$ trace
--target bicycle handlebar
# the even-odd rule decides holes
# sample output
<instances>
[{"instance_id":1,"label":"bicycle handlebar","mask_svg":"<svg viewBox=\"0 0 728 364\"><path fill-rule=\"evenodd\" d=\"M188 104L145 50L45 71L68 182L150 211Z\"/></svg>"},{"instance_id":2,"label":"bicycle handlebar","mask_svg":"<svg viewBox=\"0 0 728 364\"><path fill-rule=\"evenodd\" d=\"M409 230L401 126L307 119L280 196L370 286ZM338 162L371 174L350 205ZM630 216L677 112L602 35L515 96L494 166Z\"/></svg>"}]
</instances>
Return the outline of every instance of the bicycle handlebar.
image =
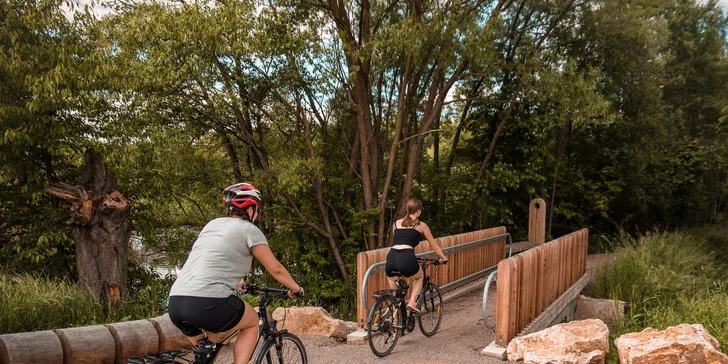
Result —
<instances>
[{"instance_id":1,"label":"bicycle handlebar","mask_svg":"<svg viewBox=\"0 0 728 364\"><path fill-rule=\"evenodd\" d=\"M440 259L434 258L425 258L417 257L418 262L422 263L423 262L431 262L435 265L443 264L447 264L447 261L443 262L440 262Z\"/></svg>"},{"instance_id":2,"label":"bicycle handlebar","mask_svg":"<svg viewBox=\"0 0 728 364\"><path fill-rule=\"evenodd\" d=\"M283 289L264 286L260 286L254 283L246 283L243 287L243 292L254 295L262 293L279 293L281 298L288 298L288 294L289 290L287 289ZM303 297L300 291L294 294L298 298Z\"/></svg>"}]
</instances>

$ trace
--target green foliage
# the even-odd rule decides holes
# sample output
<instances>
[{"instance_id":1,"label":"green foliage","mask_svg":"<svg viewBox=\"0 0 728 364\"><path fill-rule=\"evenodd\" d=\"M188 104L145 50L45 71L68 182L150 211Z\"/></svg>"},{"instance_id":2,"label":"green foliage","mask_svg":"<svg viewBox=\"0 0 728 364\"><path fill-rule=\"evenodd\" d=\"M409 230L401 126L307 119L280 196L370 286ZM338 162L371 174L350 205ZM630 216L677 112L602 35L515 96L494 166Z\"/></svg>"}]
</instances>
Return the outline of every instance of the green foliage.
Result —
<instances>
[{"instance_id":1,"label":"green foliage","mask_svg":"<svg viewBox=\"0 0 728 364\"><path fill-rule=\"evenodd\" d=\"M728 341L728 324L726 320L728 296L728 276L725 268L728 261L714 251L717 241L721 240L720 249L725 251L725 226L708 226L695 230L672 233L654 233L635 239L623 234L614 265L599 272L589 288L590 294L598 297L625 300L628 304L627 314L609 334L612 340L626 333L640 331L647 327L653 327L660 330L683 323L701 323L724 346ZM615 349L610 356L609 362L618 362Z\"/></svg>"},{"instance_id":2,"label":"green foliage","mask_svg":"<svg viewBox=\"0 0 728 364\"><path fill-rule=\"evenodd\" d=\"M634 234L659 228L664 231L717 221L728 210L728 99L727 18L714 1L601 0L589 2L516 1L494 13L495 2L465 2L446 7L439 2L371 2L368 11L358 2L345 2L350 25L332 22L330 9L296 1L257 1L111 2L114 11L100 20L79 9L67 18L60 0L10 1L0 4L0 238L0 258L5 266L74 280L74 253L69 231L67 210L42 191L49 183L78 181L82 152L90 146L102 151L131 207L134 244L165 258L163 265L180 266L204 223L224 213L218 201L221 188L241 180L252 181L264 191L262 227L275 253L307 289L309 299L343 312L354 303L356 254L366 248L365 238L377 234L378 201L365 208L363 167L376 177L372 197L381 199L397 118L403 116L405 141L396 145L393 177L384 206L385 227L391 223L401 198L417 197L425 201L424 219L437 237L504 224L516 240L526 240L530 199L541 196L554 216L547 229L552 237L589 227L594 251L609 251L621 230ZM682 263L660 255L618 272L647 290L643 297L665 294L675 299L693 288L688 278L675 277L675 287L643 279L660 258L688 271L696 281L718 268L687 266L701 261L671 247L673 238L657 234L649 238L655 246L687 259ZM429 90L441 90L461 66L434 128L427 133L411 196L401 196L414 139L430 107ZM164 286L147 271L132 269L132 286L143 297L140 312L158 312ZM366 131L380 149L371 151L369 165L362 164L362 145L355 144L359 118L366 109L373 115ZM356 73L364 66L370 105L356 106ZM719 258L728 254L718 233L705 240ZM338 253L352 278L342 282L335 258ZM481 178L474 179L493 145ZM618 294L628 298L633 288L623 287ZM670 269L660 266L657 273L672 277Z\"/></svg>"},{"instance_id":3,"label":"green foliage","mask_svg":"<svg viewBox=\"0 0 728 364\"><path fill-rule=\"evenodd\" d=\"M11 274L6 272L0 273L0 334L44 330L111 323L130 320L144 319L158 316L166 312L165 300L172 282L168 279L162 279L150 272L137 268L132 270L128 295L122 305L121 309L113 310L107 307L94 296L83 291L72 282L62 279L53 278L40 274Z\"/></svg>"},{"instance_id":4,"label":"green foliage","mask_svg":"<svg viewBox=\"0 0 728 364\"><path fill-rule=\"evenodd\" d=\"M652 297L659 297L663 299L673 299L680 294L698 294L710 288L714 281L725 279L725 262L716 261L714 253L708 250L707 241L687 233L653 233L635 240L626 235L622 236L621 247L617 249L618 258L613 267L599 276L594 285L594 294L600 297L616 297L620 299L640 302Z\"/></svg>"}]
</instances>

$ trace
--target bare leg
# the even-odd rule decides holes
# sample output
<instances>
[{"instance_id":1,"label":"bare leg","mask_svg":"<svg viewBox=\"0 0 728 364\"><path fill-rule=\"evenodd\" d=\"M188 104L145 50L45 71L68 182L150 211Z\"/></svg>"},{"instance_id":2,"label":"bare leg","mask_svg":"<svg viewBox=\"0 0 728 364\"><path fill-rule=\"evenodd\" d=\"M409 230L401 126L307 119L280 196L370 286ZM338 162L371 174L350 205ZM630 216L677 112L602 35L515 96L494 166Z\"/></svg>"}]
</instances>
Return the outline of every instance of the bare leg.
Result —
<instances>
[{"instance_id":1,"label":"bare leg","mask_svg":"<svg viewBox=\"0 0 728 364\"><path fill-rule=\"evenodd\" d=\"M422 288L424 277L421 269L420 269L417 274L411 277L408 277L408 279L414 279L414 282L411 284L410 289L410 300L414 301L416 303L417 296L421 288Z\"/></svg>"},{"instance_id":2,"label":"bare leg","mask_svg":"<svg viewBox=\"0 0 728 364\"><path fill-rule=\"evenodd\" d=\"M256 340L258 333L258 317L251 305L244 301L245 307L245 312L243 317L237 325L228 332L240 330L235 340L233 348L234 352L234 364L247 364L255 348ZM226 333L215 333L213 334L208 334L208 338L214 342L218 342L223 338Z\"/></svg>"},{"instance_id":3,"label":"bare leg","mask_svg":"<svg viewBox=\"0 0 728 364\"><path fill-rule=\"evenodd\" d=\"M398 279L398 277L394 276L396 277L387 277L390 288L395 290L398 288L396 282Z\"/></svg>"}]
</instances>

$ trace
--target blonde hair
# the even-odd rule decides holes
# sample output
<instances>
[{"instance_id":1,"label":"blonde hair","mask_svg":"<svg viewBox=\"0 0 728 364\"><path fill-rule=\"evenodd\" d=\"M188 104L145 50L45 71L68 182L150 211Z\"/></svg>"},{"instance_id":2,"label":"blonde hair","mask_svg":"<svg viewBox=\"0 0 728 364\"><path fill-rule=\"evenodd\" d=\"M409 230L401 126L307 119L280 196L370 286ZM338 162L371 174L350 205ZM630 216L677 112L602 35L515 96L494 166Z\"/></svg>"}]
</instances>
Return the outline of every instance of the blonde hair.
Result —
<instances>
[{"instance_id":1,"label":"blonde hair","mask_svg":"<svg viewBox=\"0 0 728 364\"><path fill-rule=\"evenodd\" d=\"M422 209L422 202L417 199L410 199L407 203L405 216L401 224L404 227L412 227L418 224L419 220L418 218L412 219L410 215L413 214Z\"/></svg>"}]
</instances>

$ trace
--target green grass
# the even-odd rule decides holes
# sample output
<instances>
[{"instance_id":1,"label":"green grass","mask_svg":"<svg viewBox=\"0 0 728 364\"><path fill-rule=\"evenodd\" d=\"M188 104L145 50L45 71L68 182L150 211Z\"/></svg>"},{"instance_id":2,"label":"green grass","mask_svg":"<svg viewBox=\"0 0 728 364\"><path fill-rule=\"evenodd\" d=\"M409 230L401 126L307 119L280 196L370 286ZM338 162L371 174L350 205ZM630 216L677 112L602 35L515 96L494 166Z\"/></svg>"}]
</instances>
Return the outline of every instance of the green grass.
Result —
<instances>
[{"instance_id":1,"label":"green grass","mask_svg":"<svg viewBox=\"0 0 728 364\"><path fill-rule=\"evenodd\" d=\"M164 282L140 284L136 287L130 284L128 296L119 310L111 310L98 299L77 287L74 283L41 275L0 273L0 334L45 330L109 323L156 317L166 312L163 302L169 289Z\"/></svg>"},{"instance_id":2,"label":"green grass","mask_svg":"<svg viewBox=\"0 0 728 364\"><path fill-rule=\"evenodd\" d=\"M589 288L588 294L595 297L624 300L628 303L627 313L610 332L612 341L623 334L641 331L648 327L663 329L683 323L692 324L702 324L720 343L722 348L728 347L728 284L726 266L728 247L728 227L711 226L677 233L653 233L636 239L623 235L620 240L620 245L616 250L618 257L613 266L600 270ZM617 363L619 358L613 344L607 362Z\"/></svg>"}]
</instances>

